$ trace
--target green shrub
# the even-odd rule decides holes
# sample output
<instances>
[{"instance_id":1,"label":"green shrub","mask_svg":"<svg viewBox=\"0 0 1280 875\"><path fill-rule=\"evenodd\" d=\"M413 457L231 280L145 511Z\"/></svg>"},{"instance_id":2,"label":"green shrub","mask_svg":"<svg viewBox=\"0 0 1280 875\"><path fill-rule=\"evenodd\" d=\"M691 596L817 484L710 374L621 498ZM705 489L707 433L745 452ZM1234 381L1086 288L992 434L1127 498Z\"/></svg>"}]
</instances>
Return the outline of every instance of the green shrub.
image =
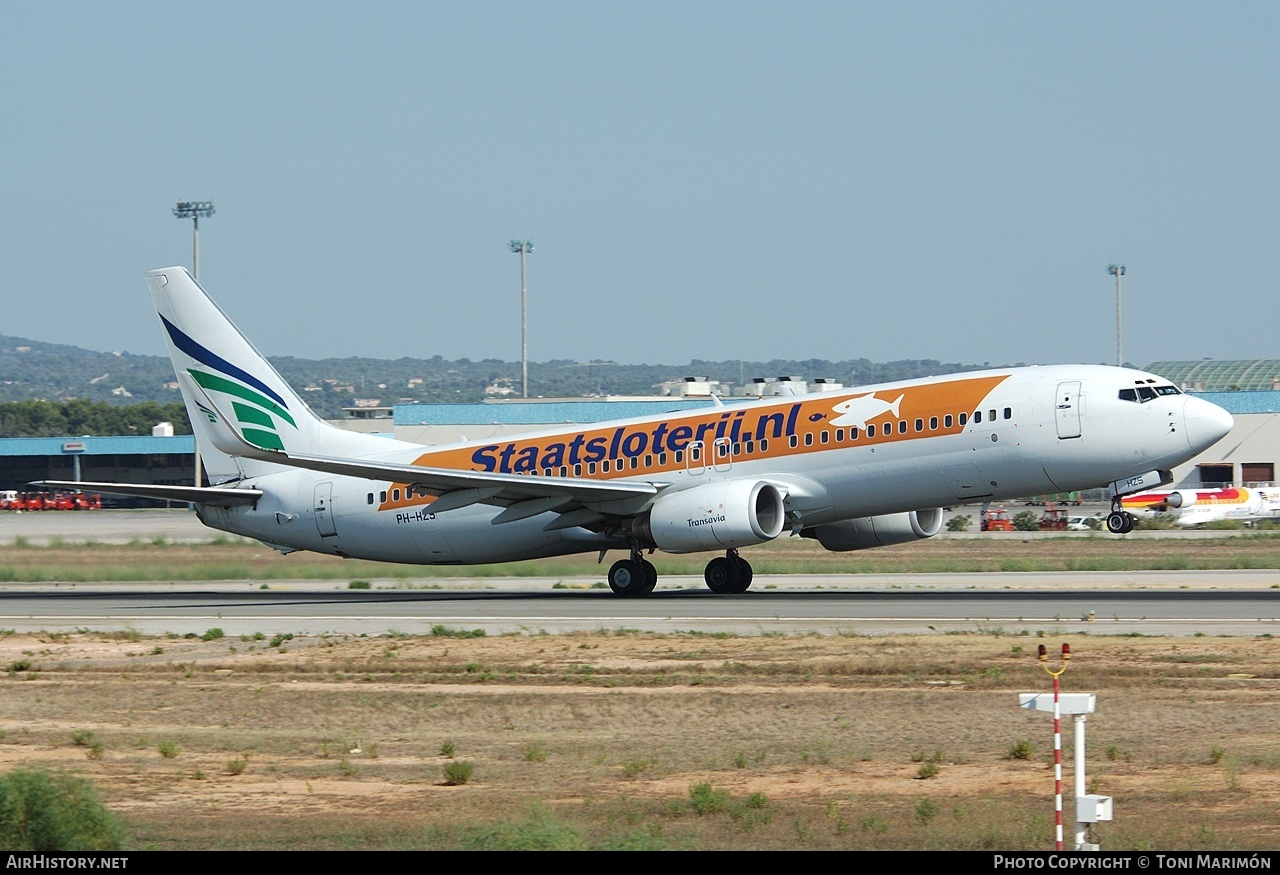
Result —
<instances>
[{"instance_id":1,"label":"green shrub","mask_svg":"<svg viewBox=\"0 0 1280 875\"><path fill-rule=\"evenodd\" d=\"M371 582L364 580L351 580L347 587L352 590L369 590L371 587Z\"/></svg>"},{"instance_id":2,"label":"green shrub","mask_svg":"<svg viewBox=\"0 0 1280 875\"><path fill-rule=\"evenodd\" d=\"M504 821L488 826L472 829L464 838L462 847L472 850L495 850L518 851L543 850L584 850L589 847L582 836L571 826L557 820L549 813L539 811L525 821L517 822Z\"/></svg>"},{"instance_id":3,"label":"green shrub","mask_svg":"<svg viewBox=\"0 0 1280 875\"><path fill-rule=\"evenodd\" d=\"M99 801L95 787L86 780L62 773L25 770L16 770L0 777L0 847L14 851L100 851L121 849L127 839L123 822Z\"/></svg>"},{"instance_id":4,"label":"green shrub","mask_svg":"<svg viewBox=\"0 0 1280 875\"><path fill-rule=\"evenodd\" d=\"M214 627L205 631L200 637L203 641L210 641L220 639L224 637L224 631L220 628Z\"/></svg>"},{"instance_id":5,"label":"green shrub","mask_svg":"<svg viewBox=\"0 0 1280 875\"><path fill-rule=\"evenodd\" d=\"M440 755L446 757L453 758L456 752L456 743L450 740L442 743L440 747Z\"/></svg>"},{"instance_id":6,"label":"green shrub","mask_svg":"<svg viewBox=\"0 0 1280 875\"><path fill-rule=\"evenodd\" d=\"M238 775L242 774L247 766L247 759L240 757L236 759L228 761L225 766L226 772L231 775Z\"/></svg>"},{"instance_id":7,"label":"green shrub","mask_svg":"<svg viewBox=\"0 0 1280 875\"><path fill-rule=\"evenodd\" d=\"M724 811L728 809L730 802L729 794L723 790L715 790L709 782L692 786L690 790L691 805L698 814L702 815Z\"/></svg>"},{"instance_id":8,"label":"green shrub","mask_svg":"<svg viewBox=\"0 0 1280 875\"><path fill-rule=\"evenodd\" d=\"M1014 516L1013 523L1015 530L1022 532L1034 532L1040 530L1040 516L1032 511L1021 511Z\"/></svg>"},{"instance_id":9,"label":"green shrub","mask_svg":"<svg viewBox=\"0 0 1280 875\"><path fill-rule=\"evenodd\" d=\"M1034 754L1034 747L1033 743L1027 740L1019 740L1011 745L1007 754L1007 759L1026 760L1031 759Z\"/></svg>"},{"instance_id":10,"label":"green shrub","mask_svg":"<svg viewBox=\"0 0 1280 875\"><path fill-rule=\"evenodd\" d=\"M472 778L474 771L473 764L468 761L454 760L444 765L443 774L447 784L453 786L467 784Z\"/></svg>"},{"instance_id":11,"label":"green shrub","mask_svg":"<svg viewBox=\"0 0 1280 875\"><path fill-rule=\"evenodd\" d=\"M968 530L972 522L972 518L967 515L958 515L952 517L947 524L947 532L963 532Z\"/></svg>"},{"instance_id":12,"label":"green shrub","mask_svg":"<svg viewBox=\"0 0 1280 875\"><path fill-rule=\"evenodd\" d=\"M171 741L162 741L157 745L157 749L161 756L167 759L175 758L180 753L180 747L175 743Z\"/></svg>"}]
</instances>

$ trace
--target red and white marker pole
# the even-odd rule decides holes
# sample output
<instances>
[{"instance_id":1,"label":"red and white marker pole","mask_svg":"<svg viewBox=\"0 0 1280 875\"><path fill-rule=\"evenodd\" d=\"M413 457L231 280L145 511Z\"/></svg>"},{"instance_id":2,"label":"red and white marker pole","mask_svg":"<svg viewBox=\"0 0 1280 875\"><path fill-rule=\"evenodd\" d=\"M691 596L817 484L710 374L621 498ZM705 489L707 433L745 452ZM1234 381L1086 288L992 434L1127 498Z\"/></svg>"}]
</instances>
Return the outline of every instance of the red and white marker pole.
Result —
<instances>
[{"instance_id":1,"label":"red and white marker pole","mask_svg":"<svg viewBox=\"0 0 1280 875\"><path fill-rule=\"evenodd\" d=\"M1065 672L1070 656L1069 644L1062 645L1062 666L1056 672L1048 667L1046 647L1042 643L1039 647L1039 658L1045 670L1053 679L1054 710L1053 715L1054 751L1055 803L1055 850L1063 851L1063 822L1061 742L1060 717L1060 675Z\"/></svg>"}]
</instances>

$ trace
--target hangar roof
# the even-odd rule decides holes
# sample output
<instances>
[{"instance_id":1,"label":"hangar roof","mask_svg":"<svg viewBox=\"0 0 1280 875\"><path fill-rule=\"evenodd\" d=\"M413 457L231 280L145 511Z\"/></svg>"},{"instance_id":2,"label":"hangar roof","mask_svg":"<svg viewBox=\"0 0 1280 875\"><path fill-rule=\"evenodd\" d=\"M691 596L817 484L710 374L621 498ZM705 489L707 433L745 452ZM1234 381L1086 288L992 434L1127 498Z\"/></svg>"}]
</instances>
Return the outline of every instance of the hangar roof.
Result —
<instances>
[{"instance_id":1,"label":"hangar roof","mask_svg":"<svg viewBox=\"0 0 1280 875\"><path fill-rule=\"evenodd\" d=\"M1276 388L1276 381L1280 379L1280 359L1227 360L1202 359L1157 361L1147 365L1144 369L1166 378L1185 389L1200 392L1221 392L1261 390L1271 390Z\"/></svg>"}]
</instances>

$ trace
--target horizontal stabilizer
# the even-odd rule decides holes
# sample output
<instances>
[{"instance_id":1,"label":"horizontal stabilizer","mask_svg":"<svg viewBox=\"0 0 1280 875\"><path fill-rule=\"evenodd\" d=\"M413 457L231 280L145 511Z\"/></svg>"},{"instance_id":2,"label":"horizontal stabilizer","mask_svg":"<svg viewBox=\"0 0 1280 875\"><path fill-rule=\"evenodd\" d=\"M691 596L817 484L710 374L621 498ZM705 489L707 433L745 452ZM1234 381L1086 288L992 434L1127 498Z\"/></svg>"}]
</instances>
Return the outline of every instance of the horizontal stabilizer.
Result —
<instances>
[{"instance_id":1,"label":"horizontal stabilizer","mask_svg":"<svg viewBox=\"0 0 1280 875\"><path fill-rule=\"evenodd\" d=\"M100 482L44 480L34 481L29 485L61 489L69 489L153 499L227 507L253 504L263 495L263 491L258 489L222 487L206 487Z\"/></svg>"}]
</instances>

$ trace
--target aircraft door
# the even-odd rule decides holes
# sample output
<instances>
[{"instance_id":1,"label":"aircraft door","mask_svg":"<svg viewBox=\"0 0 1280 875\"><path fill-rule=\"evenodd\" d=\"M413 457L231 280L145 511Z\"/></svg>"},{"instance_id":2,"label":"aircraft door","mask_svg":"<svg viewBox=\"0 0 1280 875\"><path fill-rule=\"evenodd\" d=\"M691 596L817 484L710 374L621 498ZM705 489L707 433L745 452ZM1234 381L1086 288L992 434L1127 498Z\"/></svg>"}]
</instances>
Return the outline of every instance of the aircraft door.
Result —
<instances>
[{"instance_id":1,"label":"aircraft door","mask_svg":"<svg viewBox=\"0 0 1280 875\"><path fill-rule=\"evenodd\" d=\"M319 534L323 537L331 537L337 535L332 509L332 484L329 480L316 484L314 492L314 515Z\"/></svg>"},{"instance_id":2,"label":"aircraft door","mask_svg":"<svg viewBox=\"0 0 1280 875\"><path fill-rule=\"evenodd\" d=\"M1076 381L1058 383L1056 401L1056 421L1058 437L1062 439L1081 438L1080 400L1079 398L1081 382Z\"/></svg>"}]
</instances>

